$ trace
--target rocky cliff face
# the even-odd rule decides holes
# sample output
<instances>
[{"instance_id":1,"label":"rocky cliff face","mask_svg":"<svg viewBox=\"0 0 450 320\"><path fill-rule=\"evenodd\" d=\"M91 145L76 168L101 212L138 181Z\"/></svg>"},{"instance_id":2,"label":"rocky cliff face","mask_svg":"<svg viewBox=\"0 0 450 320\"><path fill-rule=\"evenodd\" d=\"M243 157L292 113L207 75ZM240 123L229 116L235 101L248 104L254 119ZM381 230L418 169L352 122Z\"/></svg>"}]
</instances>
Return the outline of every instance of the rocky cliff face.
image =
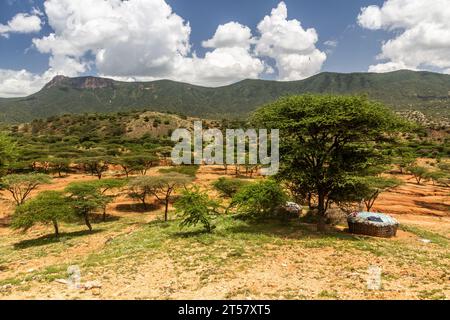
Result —
<instances>
[{"instance_id":1,"label":"rocky cliff face","mask_svg":"<svg viewBox=\"0 0 450 320\"><path fill-rule=\"evenodd\" d=\"M60 75L56 76L50 81L50 82L45 85L44 89L46 89L62 85L65 82L69 80L70 80L70 78Z\"/></svg>"},{"instance_id":2,"label":"rocky cliff face","mask_svg":"<svg viewBox=\"0 0 450 320\"><path fill-rule=\"evenodd\" d=\"M80 89L95 89L102 88L113 87L113 85L114 81L110 79L93 77L84 77L82 78L75 78L75 86Z\"/></svg>"},{"instance_id":3,"label":"rocky cliff face","mask_svg":"<svg viewBox=\"0 0 450 320\"><path fill-rule=\"evenodd\" d=\"M110 79L94 77L84 77L70 78L63 76L58 75L51 80L45 87L45 89L61 86L70 87L77 89L95 89L113 87L114 81Z\"/></svg>"}]
</instances>

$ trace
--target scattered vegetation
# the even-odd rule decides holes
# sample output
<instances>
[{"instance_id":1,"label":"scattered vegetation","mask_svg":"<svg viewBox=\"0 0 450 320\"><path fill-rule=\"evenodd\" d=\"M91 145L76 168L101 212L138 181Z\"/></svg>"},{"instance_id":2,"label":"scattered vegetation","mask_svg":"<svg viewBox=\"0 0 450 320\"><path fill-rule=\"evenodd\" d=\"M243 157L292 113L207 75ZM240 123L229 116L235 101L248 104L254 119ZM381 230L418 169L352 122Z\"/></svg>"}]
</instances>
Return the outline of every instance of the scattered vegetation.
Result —
<instances>
[{"instance_id":1,"label":"scattered vegetation","mask_svg":"<svg viewBox=\"0 0 450 320\"><path fill-rule=\"evenodd\" d=\"M89 232L93 230L90 220L90 216L95 210L104 208L106 203L110 202L110 198L101 193L97 185L87 182L81 182L79 183L72 183L66 187L65 192L68 193L68 198L71 206L75 212L85 223L89 230Z\"/></svg>"},{"instance_id":2,"label":"scattered vegetation","mask_svg":"<svg viewBox=\"0 0 450 320\"><path fill-rule=\"evenodd\" d=\"M138 177L130 181L129 186L130 192L129 194L131 198L139 199L143 204L145 208L147 206L146 199L149 195L155 196L160 202L164 204L164 221L168 221L168 209L171 198L174 191L179 188L184 187L192 181L191 177L186 175L174 172L170 172L166 174L158 176L146 176Z\"/></svg>"},{"instance_id":3,"label":"scattered vegetation","mask_svg":"<svg viewBox=\"0 0 450 320\"><path fill-rule=\"evenodd\" d=\"M147 259L169 259L176 273L185 268L197 272L201 282L229 270L228 266L241 268L272 260L267 266L277 268L278 259L265 259L275 250L300 248L302 254L287 262L300 268L304 266L303 255L318 253L316 249L329 248L352 268L350 256L366 258L382 257L389 263L398 265L415 263L435 271L448 270L446 255L449 240L446 236L416 227L402 225L402 230L432 241L419 250L407 240L391 241L354 236L334 229L323 231L327 216L333 210L346 213L356 210L361 203L370 212L381 194L398 187L412 175L418 185L429 181L440 187L448 186L450 177L449 142L444 129L426 128L406 122L381 105L358 96L322 96L307 95L286 97L259 109L248 122L225 120L209 121L204 125L221 129L259 125L281 130L281 170L274 179L257 176L259 167L250 165L233 166L235 178L222 177L206 187L199 181L198 166L174 166L169 159L173 144L168 137L172 129L186 123L187 118L167 113L141 112L135 111L106 114L62 115L11 127L8 133L0 134L0 179L2 189L11 194L16 206L10 224L13 229L28 230L36 225L51 225L55 236L37 228L28 236L14 232L14 241L0 235L0 240L9 244L0 247L0 269L22 256L32 259L63 252L96 236L92 226L102 214L104 223L98 233L107 232L102 248L79 261L85 269L110 268L118 261L131 270ZM119 219L107 219L109 205L122 194L140 202L148 212L155 208L147 206L152 200L162 204L154 213L164 215L164 221L150 221L153 215L121 215ZM66 266L52 266L11 281L18 284L29 281L52 281L64 274ZM303 206L309 206L321 232L317 232L297 213L287 212L287 201L294 201ZM37 191L41 185L55 181L63 183L66 175L82 174L93 176L70 184L61 191ZM341 292L331 288L314 293L319 298L341 298ZM220 202L208 194L207 189L211 185L230 206L223 212ZM444 298L442 291L423 290L421 298ZM86 225L89 231L80 229L80 223ZM250 179L239 179L244 172ZM170 214L171 204L175 207L174 215ZM188 233L179 231L189 227Z\"/></svg>"}]
</instances>

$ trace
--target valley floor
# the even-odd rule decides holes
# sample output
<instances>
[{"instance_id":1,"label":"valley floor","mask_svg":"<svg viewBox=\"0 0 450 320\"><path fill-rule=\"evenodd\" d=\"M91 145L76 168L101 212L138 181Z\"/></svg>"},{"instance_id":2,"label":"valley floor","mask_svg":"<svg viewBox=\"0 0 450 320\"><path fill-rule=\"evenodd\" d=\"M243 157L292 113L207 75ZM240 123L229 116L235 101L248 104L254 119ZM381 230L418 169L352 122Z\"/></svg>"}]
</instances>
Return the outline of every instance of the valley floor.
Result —
<instances>
[{"instance_id":1,"label":"valley floor","mask_svg":"<svg viewBox=\"0 0 450 320\"><path fill-rule=\"evenodd\" d=\"M107 222L94 224L94 233L87 233L83 225L65 224L61 226L63 233L58 241L52 237L50 227L37 227L24 234L7 228L6 214L12 210L7 199L0 200L0 299L450 299L450 229L449 190L430 185L420 186L405 176L406 184L382 196L376 206L377 210L393 214L403 225L395 239L379 239L347 234L340 226L324 234L316 233L315 226L300 222L255 224L221 216L215 222L217 229L211 234L206 234L195 228L181 230L177 220L165 223L158 219L163 215L160 208L143 213L126 197L119 198L107 209L110 216ZM71 289L62 280L67 279L67 267L77 265L81 272L81 284L94 281L93 288ZM367 290L368 267L378 265L382 271L382 285L380 290ZM205 188L224 171L202 167L197 176L197 183ZM66 178L56 179L54 184L41 189L61 189L71 181L93 178L80 175L72 175Z\"/></svg>"}]
</instances>

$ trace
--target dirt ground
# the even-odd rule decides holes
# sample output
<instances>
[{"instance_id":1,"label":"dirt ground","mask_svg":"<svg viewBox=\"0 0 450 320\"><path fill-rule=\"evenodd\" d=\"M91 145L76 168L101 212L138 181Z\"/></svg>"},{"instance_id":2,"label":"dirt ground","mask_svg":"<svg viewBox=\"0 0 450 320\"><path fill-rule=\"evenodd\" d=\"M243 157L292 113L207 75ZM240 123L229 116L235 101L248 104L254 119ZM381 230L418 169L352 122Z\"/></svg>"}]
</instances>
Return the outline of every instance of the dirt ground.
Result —
<instances>
[{"instance_id":1,"label":"dirt ground","mask_svg":"<svg viewBox=\"0 0 450 320\"><path fill-rule=\"evenodd\" d=\"M266 229L253 233L243 232L241 227L235 235L226 233L223 239L218 235L181 238L172 226L151 226L161 215L160 208L146 213L137 210L132 201L123 195L108 207L109 222L94 224L95 233L88 234L81 225L63 226L65 234L57 243L49 235L51 227L36 226L25 234L8 228L8 216L13 210L10 197L3 191L0 203L0 299L419 299L450 299L450 189L426 184L418 186L410 176L404 175L405 184L380 196L373 209L391 214L405 226L394 239L373 239L350 236L339 230L327 236L318 235L307 225L282 227L268 234ZM80 265L82 282L95 281L93 288L73 289L65 284L67 265ZM219 167L201 167L195 183L216 196L209 184L225 173ZM383 284L379 290L367 290L367 270L373 264L382 269ZM53 184L41 187L36 193L43 190L61 190L70 182L94 179L84 175L71 175L64 178L55 178ZM158 167L148 173L157 174ZM174 237L169 238L163 228Z\"/></svg>"}]
</instances>

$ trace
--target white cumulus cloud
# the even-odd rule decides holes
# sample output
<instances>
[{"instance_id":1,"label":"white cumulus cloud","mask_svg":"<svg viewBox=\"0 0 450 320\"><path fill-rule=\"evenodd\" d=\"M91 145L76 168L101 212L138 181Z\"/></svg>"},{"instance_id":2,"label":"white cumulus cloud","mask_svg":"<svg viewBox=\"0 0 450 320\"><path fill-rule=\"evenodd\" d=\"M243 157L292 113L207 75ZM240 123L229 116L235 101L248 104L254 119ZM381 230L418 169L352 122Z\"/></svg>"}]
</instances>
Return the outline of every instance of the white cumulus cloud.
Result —
<instances>
[{"instance_id":1,"label":"white cumulus cloud","mask_svg":"<svg viewBox=\"0 0 450 320\"><path fill-rule=\"evenodd\" d=\"M215 48L234 47L238 47L249 48L252 42L252 33L250 28L236 22L231 22L219 26L216 31L212 39L203 42L203 46L207 48Z\"/></svg>"},{"instance_id":2,"label":"white cumulus cloud","mask_svg":"<svg viewBox=\"0 0 450 320\"><path fill-rule=\"evenodd\" d=\"M12 97L25 96L31 94L40 90L51 78L46 75L42 76L33 74L25 70L17 70L0 69L0 97Z\"/></svg>"},{"instance_id":3,"label":"white cumulus cloud","mask_svg":"<svg viewBox=\"0 0 450 320\"><path fill-rule=\"evenodd\" d=\"M437 69L443 71L450 69L450 5L448 0L386 0L382 6L371 6L363 8L358 18L358 22L362 27L373 30L385 30L393 32L394 37L383 43L378 59L387 61L369 67L369 71L384 72L402 69Z\"/></svg>"},{"instance_id":4,"label":"white cumulus cloud","mask_svg":"<svg viewBox=\"0 0 450 320\"><path fill-rule=\"evenodd\" d=\"M103 1L91 0L46 0L45 5L45 11L50 25L55 32L40 39L35 39L34 44L41 53L50 53L54 58L54 62L58 62L65 59L70 63L73 72L86 71L89 67L85 56L90 54L95 56L95 65L99 73L111 76L144 76L163 77L173 72L175 62L181 57L186 55L190 49L189 41L190 31L189 24L184 22L182 18L172 12L171 8L162 0L133 0L129 1L107 0ZM68 68L51 62L50 67L57 71L67 72Z\"/></svg>"},{"instance_id":5,"label":"white cumulus cloud","mask_svg":"<svg viewBox=\"0 0 450 320\"><path fill-rule=\"evenodd\" d=\"M7 24L0 24L0 35L8 37L10 33L32 33L41 31L41 26L42 22L39 16L39 12L33 9L33 14L19 13L12 18Z\"/></svg>"},{"instance_id":6,"label":"white cumulus cloud","mask_svg":"<svg viewBox=\"0 0 450 320\"><path fill-rule=\"evenodd\" d=\"M314 28L304 29L299 20L288 20L286 3L281 2L277 8L273 9L270 16L266 16L258 25L258 29L262 36L257 40L256 50L257 54L269 57L275 60L279 75L279 80L299 80L313 75L320 71L322 65L326 59L326 54L314 47L318 40L318 34Z\"/></svg>"}]
</instances>

